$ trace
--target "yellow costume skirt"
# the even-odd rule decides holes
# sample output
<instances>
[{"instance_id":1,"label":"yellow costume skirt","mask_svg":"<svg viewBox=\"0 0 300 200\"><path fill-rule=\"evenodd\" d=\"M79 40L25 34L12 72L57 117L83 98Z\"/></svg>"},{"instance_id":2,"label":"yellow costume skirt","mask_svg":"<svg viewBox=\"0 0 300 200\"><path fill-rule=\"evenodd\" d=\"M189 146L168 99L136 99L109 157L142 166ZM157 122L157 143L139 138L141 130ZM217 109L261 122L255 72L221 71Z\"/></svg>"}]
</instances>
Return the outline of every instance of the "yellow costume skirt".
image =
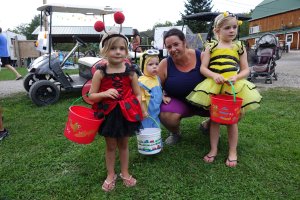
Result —
<instances>
[{"instance_id":1,"label":"yellow costume skirt","mask_svg":"<svg viewBox=\"0 0 300 200\"><path fill-rule=\"evenodd\" d=\"M222 94L233 95L233 93L231 85L226 83L222 84L216 84L214 80L210 78L207 78L196 86L194 89L186 98L189 102L196 106L204 108L208 110L211 104L210 95ZM239 97L243 99L242 107L244 112L257 109L260 105L262 97L257 90L254 84L244 79L237 81L234 85L234 89L237 97Z\"/></svg>"}]
</instances>

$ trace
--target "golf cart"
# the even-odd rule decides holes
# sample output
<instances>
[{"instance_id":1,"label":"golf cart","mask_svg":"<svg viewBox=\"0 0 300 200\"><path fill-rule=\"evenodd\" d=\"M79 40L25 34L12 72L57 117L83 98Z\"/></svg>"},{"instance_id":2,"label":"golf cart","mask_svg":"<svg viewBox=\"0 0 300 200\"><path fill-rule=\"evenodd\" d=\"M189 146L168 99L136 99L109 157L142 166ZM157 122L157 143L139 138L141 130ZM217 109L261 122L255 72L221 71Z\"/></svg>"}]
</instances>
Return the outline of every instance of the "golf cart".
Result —
<instances>
[{"instance_id":1,"label":"golf cart","mask_svg":"<svg viewBox=\"0 0 300 200\"><path fill-rule=\"evenodd\" d=\"M101 60L101 58L93 57L88 57L80 58L78 62L79 64L79 73L76 75L67 75L62 68L65 64L70 56L80 47L84 47L86 46L85 42L78 37L74 35L73 39L77 42L73 48L64 59L63 61L60 61L58 53L54 52L52 48L52 16L54 12L69 13L76 13L92 15L101 15L104 20L104 15L111 14L121 10L119 9L114 9L110 7L97 7L93 6L89 8L84 6L84 7L56 4L46 4L36 9L41 12L41 26L40 32L36 46L44 54L33 61L28 68L28 73L24 79L23 85L25 89L29 94L29 96L34 103L39 106L43 106L55 103L59 100L60 92L62 91L80 91L85 83L90 79L92 74L91 71L93 65ZM49 22L48 31L42 30L43 18L44 15L50 17Z\"/></svg>"}]
</instances>

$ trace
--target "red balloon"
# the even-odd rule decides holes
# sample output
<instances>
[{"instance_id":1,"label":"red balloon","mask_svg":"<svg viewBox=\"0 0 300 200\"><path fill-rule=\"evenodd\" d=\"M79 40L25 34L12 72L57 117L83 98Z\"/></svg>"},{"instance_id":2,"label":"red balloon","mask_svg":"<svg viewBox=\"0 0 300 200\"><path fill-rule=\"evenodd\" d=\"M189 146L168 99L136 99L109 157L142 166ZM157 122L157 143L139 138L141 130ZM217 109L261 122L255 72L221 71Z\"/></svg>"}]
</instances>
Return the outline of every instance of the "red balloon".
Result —
<instances>
[{"instance_id":1,"label":"red balloon","mask_svg":"<svg viewBox=\"0 0 300 200\"><path fill-rule=\"evenodd\" d=\"M119 12L114 13L114 21L118 24L122 24L124 22L125 18L124 14L123 13L118 11Z\"/></svg>"},{"instance_id":2,"label":"red balloon","mask_svg":"<svg viewBox=\"0 0 300 200\"><path fill-rule=\"evenodd\" d=\"M104 30L105 29L105 25L104 24L102 21L97 21L96 23L95 21L94 28L97 32L100 32Z\"/></svg>"}]
</instances>

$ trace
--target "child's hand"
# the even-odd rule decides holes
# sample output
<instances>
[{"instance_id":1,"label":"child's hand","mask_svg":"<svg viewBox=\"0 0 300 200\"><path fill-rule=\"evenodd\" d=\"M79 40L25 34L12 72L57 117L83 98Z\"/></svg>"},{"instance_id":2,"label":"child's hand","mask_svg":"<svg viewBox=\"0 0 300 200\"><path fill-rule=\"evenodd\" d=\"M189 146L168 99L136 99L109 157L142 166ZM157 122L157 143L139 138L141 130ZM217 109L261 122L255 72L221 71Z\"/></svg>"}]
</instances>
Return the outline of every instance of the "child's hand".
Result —
<instances>
[{"instance_id":1,"label":"child's hand","mask_svg":"<svg viewBox=\"0 0 300 200\"><path fill-rule=\"evenodd\" d=\"M147 118L149 115L150 114L146 111L144 111L143 114L143 118Z\"/></svg>"},{"instance_id":2,"label":"child's hand","mask_svg":"<svg viewBox=\"0 0 300 200\"><path fill-rule=\"evenodd\" d=\"M232 84L236 84L235 83L237 80L237 76L233 76L229 78L228 77L227 83L229 80ZM226 84L231 85L229 83Z\"/></svg>"},{"instance_id":3,"label":"child's hand","mask_svg":"<svg viewBox=\"0 0 300 200\"><path fill-rule=\"evenodd\" d=\"M169 104L171 100L171 97L165 96L163 96L163 103L165 104Z\"/></svg>"},{"instance_id":4,"label":"child's hand","mask_svg":"<svg viewBox=\"0 0 300 200\"><path fill-rule=\"evenodd\" d=\"M218 84L222 84L226 81L224 77L220 74L217 74L217 73L212 77L214 81Z\"/></svg>"},{"instance_id":5,"label":"child's hand","mask_svg":"<svg viewBox=\"0 0 300 200\"><path fill-rule=\"evenodd\" d=\"M119 96L119 94L117 90L112 88L107 90L104 92L105 99L106 98L117 99Z\"/></svg>"}]
</instances>

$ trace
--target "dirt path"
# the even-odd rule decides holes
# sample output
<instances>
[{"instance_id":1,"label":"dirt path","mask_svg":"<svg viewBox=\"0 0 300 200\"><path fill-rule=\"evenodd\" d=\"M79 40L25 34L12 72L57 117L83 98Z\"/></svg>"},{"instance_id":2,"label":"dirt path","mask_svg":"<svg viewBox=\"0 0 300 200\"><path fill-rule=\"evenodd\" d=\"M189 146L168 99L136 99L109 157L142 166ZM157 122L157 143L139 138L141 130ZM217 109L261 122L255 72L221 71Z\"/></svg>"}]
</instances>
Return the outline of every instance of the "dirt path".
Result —
<instances>
[{"instance_id":1,"label":"dirt path","mask_svg":"<svg viewBox=\"0 0 300 200\"><path fill-rule=\"evenodd\" d=\"M266 84L264 83L265 79L264 77L258 77L254 82L255 85L260 89L265 89L277 87L285 87L300 88L300 51L291 51L288 53L283 53L282 57L280 60L276 61L277 65L275 69L276 69L276 73L278 74L278 80L273 82L272 84ZM0 81L0 98L1 98L17 93L22 93L26 94L26 92L23 86L23 80L13 80L9 81Z\"/></svg>"}]
</instances>

